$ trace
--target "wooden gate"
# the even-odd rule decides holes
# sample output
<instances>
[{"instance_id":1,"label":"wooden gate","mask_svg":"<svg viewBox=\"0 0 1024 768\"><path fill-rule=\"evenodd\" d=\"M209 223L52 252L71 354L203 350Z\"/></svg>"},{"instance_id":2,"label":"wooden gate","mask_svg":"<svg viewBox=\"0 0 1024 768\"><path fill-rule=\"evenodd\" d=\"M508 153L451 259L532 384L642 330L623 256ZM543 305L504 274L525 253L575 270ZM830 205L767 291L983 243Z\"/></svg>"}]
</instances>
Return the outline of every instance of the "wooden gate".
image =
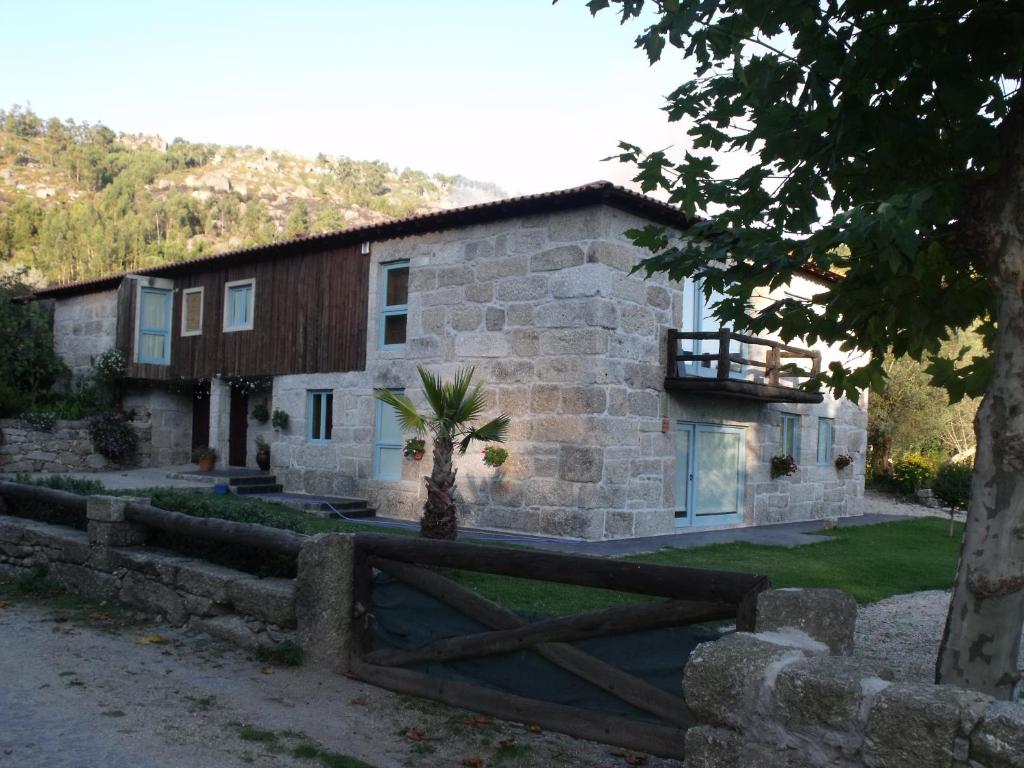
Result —
<instances>
[{"instance_id":1,"label":"wooden gate","mask_svg":"<svg viewBox=\"0 0 1024 768\"><path fill-rule=\"evenodd\" d=\"M682 757L686 729L695 722L681 695L674 695L569 644L589 638L732 619L740 630L752 630L756 595L769 587L768 577L750 574L666 566L589 557L372 534L356 534L355 587L356 639L351 668L354 677L394 691L428 698L500 718L526 723L584 738L669 757ZM526 648L580 679L612 695L660 721L644 720L530 698L413 669L412 665L509 654ZM445 576L443 568L615 590L665 599L531 622ZM382 572L485 626L487 631L441 639L413 649L374 648L374 571Z\"/></svg>"}]
</instances>

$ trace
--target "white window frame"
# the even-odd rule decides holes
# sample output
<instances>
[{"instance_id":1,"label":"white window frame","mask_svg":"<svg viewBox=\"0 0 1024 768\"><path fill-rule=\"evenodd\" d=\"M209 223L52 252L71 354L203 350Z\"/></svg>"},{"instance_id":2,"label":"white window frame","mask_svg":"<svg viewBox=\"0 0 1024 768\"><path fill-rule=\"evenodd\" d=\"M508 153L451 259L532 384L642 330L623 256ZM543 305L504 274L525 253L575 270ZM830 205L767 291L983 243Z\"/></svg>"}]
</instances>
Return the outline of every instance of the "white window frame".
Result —
<instances>
[{"instance_id":1,"label":"white window frame","mask_svg":"<svg viewBox=\"0 0 1024 768\"><path fill-rule=\"evenodd\" d=\"M408 338L408 325L406 329L406 342L398 344L385 344L386 322L387 318L393 316L404 316L408 324L408 291L405 305L387 305L387 292L388 282L391 271L404 268L411 271L410 261L405 260L381 264L380 297L380 306L378 330L379 334L379 350L401 350L405 348Z\"/></svg>"},{"instance_id":2,"label":"white window frame","mask_svg":"<svg viewBox=\"0 0 1024 768\"><path fill-rule=\"evenodd\" d=\"M182 291L181 308L181 319L180 336L185 337L198 336L202 335L204 322L205 296L205 292L203 287L186 288ZM191 294L199 294L199 326L198 330L188 330L186 324L186 309L187 297Z\"/></svg>"},{"instance_id":3,"label":"white window frame","mask_svg":"<svg viewBox=\"0 0 1024 768\"><path fill-rule=\"evenodd\" d=\"M256 278L248 278L246 279L229 281L224 284L223 327L223 332L233 332L253 330L255 316ZM251 286L251 303L249 317L249 321L246 325L232 326L228 326L229 315L228 311L230 290L235 287L240 287L246 285Z\"/></svg>"},{"instance_id":4,"label":"white window frame","mask_svg":"<svg viewBox=\"0 0 1024 768\"><path fill-rule=\"evenodd\" d=\"M790 412L782 412L780 419L780 434L779 455L792 455L793 459L799 463L800 459L800 434L802 425L801 414ZM786 424L792 424L791 435L792 433L793 452L789 454L786 450Z\"/></svg>"}]
</instances>

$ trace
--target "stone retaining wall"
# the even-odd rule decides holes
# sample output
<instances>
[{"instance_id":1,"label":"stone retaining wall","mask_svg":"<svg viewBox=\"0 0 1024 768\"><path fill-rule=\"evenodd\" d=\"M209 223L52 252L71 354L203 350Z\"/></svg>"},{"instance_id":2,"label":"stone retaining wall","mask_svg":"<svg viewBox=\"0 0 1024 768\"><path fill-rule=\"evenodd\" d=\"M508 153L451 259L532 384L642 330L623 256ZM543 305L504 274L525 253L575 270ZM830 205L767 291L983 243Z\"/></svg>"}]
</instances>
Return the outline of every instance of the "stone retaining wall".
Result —
<instances>
[{"instance_id":1,"label":"stone retaining wall","mask_svg":"<svg viewBox=\"0 0 1024 768\"><path fill-rule=\"evenodd\" d=\"M88 472L121 467L95 451L85 420L70 421L59 420L51 431L35 429L23 419L1 419L0 424L0 472ZM149 466L152 452L151 428L148 422L132 424L139 437L139 451L133 466Z\"/></svg>"},{"instance_id":2,"label":"stone retaining wall","mask_svg":"<svg viewBox=\"0 0 1024 768\"><path fill-rule=\"evenodd\" d=\"M349 536L333 534L310 538L299 556L299 571L297 579L263 578L167 551L145 547L146 529L124 518L125 498L95 496L88 499L88 532L5 515L0 498L0 576L20 576L39 566L70 591L92 600L116 600L153 614L175 626L188 625L248 649L274 646L287 639L298 639L308 661L343 672L347 667L351 601L352 544Z\"/></svg>"},{"instance_id":3,"label":"stone retaining wall","mask_svg":"<svg viewBox=\"0 0 1024 768\"><path fill-rule=\"evenodd\" d=\"M948 686L893 682L893 675L882 667L850 658L856 609L851 597L832 590L779 590L762 594L758 602L757 633L737 633L715 642L696 648L685 671L685 699L701 724L688 730L686 741L687 768L811 768L1007 768L1024 765L1024 704L998 701L979 693Z\"/></svg>"}]
</instances>

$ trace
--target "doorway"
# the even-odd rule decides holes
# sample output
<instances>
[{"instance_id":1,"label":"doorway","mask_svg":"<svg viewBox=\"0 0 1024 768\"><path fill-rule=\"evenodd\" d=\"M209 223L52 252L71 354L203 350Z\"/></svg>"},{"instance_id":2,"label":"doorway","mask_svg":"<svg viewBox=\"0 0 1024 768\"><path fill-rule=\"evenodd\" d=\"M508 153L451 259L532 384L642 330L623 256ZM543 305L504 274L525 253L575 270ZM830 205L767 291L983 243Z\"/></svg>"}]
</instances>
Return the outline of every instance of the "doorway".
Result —
<instances>
[{"instance_id":1,"label":"doorway","mask_svg":"<svg viewBox=\"0 0 1024 768\"><path fill-rule=\"evenodd\" d=\"M693 527L711 525L727 525L743 522L743 488L745 476L745 429L740 427L684 422L677 422L677 457L675 526L680 527Z\"/></svg>"},{"instance_id":2,"label":"doorway","mask_svg":"<svg viewBox=\"0 0 1024 768\"><path fill-rule=\"evenodd\" d=\"M247 454L248 397L248 393L232 387L230 393L229 455L228 460L228 466L241 467L246 466Z\"/></svg>"},{"instance_id":3,"label":"doorway","mask_svg":"<svg viewBox=\"0 0 1024 768\"><path fill-rule=\"evenodd\" d=\"M196 383L193 388L192 415L192 431L191 446L193 450L209 445L210 429L210 382L207 380Z\"/></svg>"}]
</instances>

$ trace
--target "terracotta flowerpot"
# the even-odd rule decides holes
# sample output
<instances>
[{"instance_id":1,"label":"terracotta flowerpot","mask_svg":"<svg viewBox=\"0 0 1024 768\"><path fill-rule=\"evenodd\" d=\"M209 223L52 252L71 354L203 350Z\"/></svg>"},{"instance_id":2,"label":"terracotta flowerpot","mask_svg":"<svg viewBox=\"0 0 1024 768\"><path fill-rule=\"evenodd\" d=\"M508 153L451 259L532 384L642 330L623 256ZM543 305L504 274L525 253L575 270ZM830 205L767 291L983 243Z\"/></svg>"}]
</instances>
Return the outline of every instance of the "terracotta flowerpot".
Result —
<instances>
[{"instance_id":1,"label":"terracotta flowerpot","mask_svg":"<svg viewBox=\"0 0 1024 768\"><path fill-rule=\"evenodd\" d=\"M256 454L256 462L260 470L267 471L270 469L270 451L258 451Z\"/></svg>"},{"instance_id":2,"label":"terracotta flowerpot","mask_svg":"<svg viewBox=\"0 0 1024 768\"><path fill-rule=\"evenodd\" d=\"M215 465L216 460L215 457L209 456L202 458L197 462L200 470L206 472L212 471Z\"/></svg>"},{"instance_id":3,"label":"terracotta flowerpot","mask_svg":"<svg viewBox=\"0 0 1024 768\"><path fill-rule=\"evenodd\" d=\"M414 452L413 457L415 461L420 461L422 460L424 456L424 452L422 451L416 451L418 452Z\"/></svg>"}]
</instances>

